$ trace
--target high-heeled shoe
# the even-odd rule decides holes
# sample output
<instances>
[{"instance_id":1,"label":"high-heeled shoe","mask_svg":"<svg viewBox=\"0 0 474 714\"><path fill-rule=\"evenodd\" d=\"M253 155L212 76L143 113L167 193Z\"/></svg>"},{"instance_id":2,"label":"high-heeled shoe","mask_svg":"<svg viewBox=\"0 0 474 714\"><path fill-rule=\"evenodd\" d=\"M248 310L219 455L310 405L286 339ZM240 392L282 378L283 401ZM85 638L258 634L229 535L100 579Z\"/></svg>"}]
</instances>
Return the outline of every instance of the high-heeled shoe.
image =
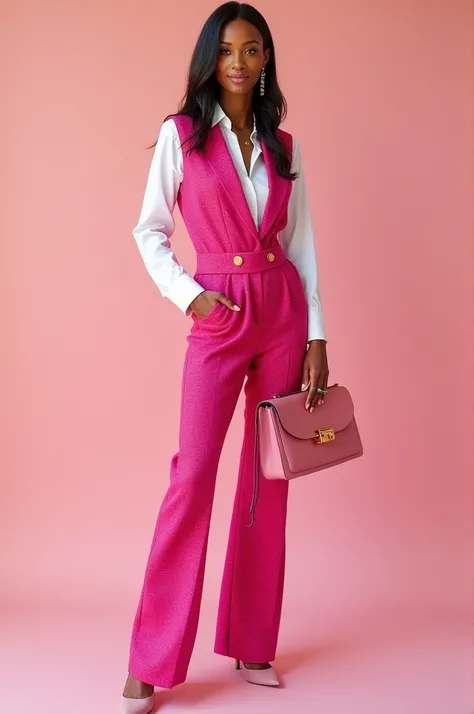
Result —
<instances>
[{"instance_id":1,"label":"high-heeled shoe","mask_svg":"<svg viewBox=\"0 0 474 714\"><path fill-rule=\"evenodd\" d=\"M150 714L154 706L154 694L144 698L132 698L126 697L122 694L120 702L120 710L121 714Z\"/></svg>"},{"instance_id":2,"label":"high-heeled shoe","mask_svg":"<svg viewBox=\"0 0 474 714\"><path fill-rule=\"evenodd\" d=\"M250 683L263 686L278 687L280 683L276 673L272 666L265 669L250 669L245 667L245 665L241 666L241 661L236 658L235 663L236 669L241 671L242 674L246 681Z\"/></svg>"}]
</instances>

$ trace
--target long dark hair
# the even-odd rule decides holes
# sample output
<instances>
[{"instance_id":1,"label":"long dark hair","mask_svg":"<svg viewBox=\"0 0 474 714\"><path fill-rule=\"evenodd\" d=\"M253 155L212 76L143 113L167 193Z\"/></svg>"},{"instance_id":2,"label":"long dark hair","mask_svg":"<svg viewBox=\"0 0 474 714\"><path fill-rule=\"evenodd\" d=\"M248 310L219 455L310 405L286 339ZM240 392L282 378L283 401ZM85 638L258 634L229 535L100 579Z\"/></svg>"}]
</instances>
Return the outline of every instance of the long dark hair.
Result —
<instances>
[{"instance_id":1,"label":"long dark hair","mask_svg":"<svg viewBox=\"0 0 474 714\"><path fill-rule=\"evenodd\" d=\"M187 153L203 150L211 126L215 104L219 97L220 86L215 75L216 61L222 26L239 18L245 20L255 26L262 36L264 50L270 48L270 56L265 68L265 92L263 98L260 94L258 81L253 90L252 105L255 118L257 132L265 141L269 149L274 156L278 173L289 180L294 180L297 175L291 172L291 166L288 154L283 144L277 136L276 130L287 114L287 103L277 82L275 53L272 36L266 20L259 11L249 4L234 2L226 2L218 7L205 22L197 41L190 64L186 91L177 114L183 114L191 117L195 131L187 140L190 146L186 149ZM170 114L165 119L175 116Z\"/></svg>"}]
</instances>

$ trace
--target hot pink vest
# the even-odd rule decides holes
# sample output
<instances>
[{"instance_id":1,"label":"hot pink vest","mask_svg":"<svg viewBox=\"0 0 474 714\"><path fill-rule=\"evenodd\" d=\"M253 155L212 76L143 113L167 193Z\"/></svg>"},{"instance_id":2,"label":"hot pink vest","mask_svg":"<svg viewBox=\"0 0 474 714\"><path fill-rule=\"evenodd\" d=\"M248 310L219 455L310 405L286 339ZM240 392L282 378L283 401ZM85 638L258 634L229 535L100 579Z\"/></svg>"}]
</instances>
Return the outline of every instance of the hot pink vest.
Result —
<instances>
[{"instance_id":1,"label":"hot pink vest","mask_svg":"<svg viewBox=\"0 0 474 714\"><path fill-rule=\"evenodd\" d=\"M184 177L176 200L191 240L197 253L215 253L252 252L269 248L277 243L277 233L286 226L288 203L293 183L277 174L274 158L262 139L261 144L269 182L269 193L260 229L257 229L244 194L241 182L219 124L210 129L204 155L195 151L190 155L185 154L190 143L183 144ZM181 143L192 133L191 117L180 115L174 117ZM291 161L292 149L292 136L279 128L278 135L286 145Z\"/></svg>"}]
</instances>

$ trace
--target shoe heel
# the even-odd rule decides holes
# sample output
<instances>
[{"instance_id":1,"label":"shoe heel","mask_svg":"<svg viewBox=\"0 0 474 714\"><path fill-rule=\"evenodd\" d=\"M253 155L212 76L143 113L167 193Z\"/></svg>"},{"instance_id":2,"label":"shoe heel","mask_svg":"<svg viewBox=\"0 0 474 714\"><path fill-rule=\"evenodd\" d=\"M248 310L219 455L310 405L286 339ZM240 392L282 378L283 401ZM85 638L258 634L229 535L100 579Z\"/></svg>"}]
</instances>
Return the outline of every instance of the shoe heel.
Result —
<instances>
[{"instance_id":1,"label":"shoe heel","mask_svg":"<svg viewBox=\"0 0 474 714\"><path fill-rule=\"evenodd\" d=\"M236 659L235 662L235 666L236 670L242 669L241 668L241 664L239 659Z\"/></svg>"}]
</instances>

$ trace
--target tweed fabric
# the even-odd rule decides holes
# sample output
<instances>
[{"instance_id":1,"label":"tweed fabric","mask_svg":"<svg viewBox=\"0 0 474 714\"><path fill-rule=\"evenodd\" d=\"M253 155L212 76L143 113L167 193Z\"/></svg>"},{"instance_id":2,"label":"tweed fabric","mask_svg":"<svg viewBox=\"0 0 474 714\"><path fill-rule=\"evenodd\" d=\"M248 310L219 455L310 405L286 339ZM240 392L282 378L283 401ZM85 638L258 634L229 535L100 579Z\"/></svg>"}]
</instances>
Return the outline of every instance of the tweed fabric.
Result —
<instances>
[{"instance_id":1,"label":"tweed fabric","mask_svg":"<svg viewBox=\"0 0 474 714\"><path fill-rule=\"evenodd\" d=\"M185 681L197 631L211 516L219 458L241 389L245 381L245 424L238 479L220 595L214 652L246 661L263 662L275 659L283 595L285 560L285 533L288 487L287 481L261 481L258 516L254 528L248 528L253 478L254 413L258 402L275 394L298 389L307 340L307 301L298 271L289 260L263 270L195 274L195 278L205 289L222 291L242 308L236 313L219 302L203 320L192 316L182 378L179 447L171 462L170 484L158 514L131 638L129 670L139 680L168 689ZM197 253L234 253L278 249L277 233L285 226L291 183L278 176L272 157L262 140L262 148L269 179L269 196L259 231L252 218L233 161L218 125L211 129L205 155L184 155L184 176L177 202ZM181 141L192 131L188 117L175 117ZM281 131L282 140L291 148L291 135Z\"/></svg>"}]
</instances>

